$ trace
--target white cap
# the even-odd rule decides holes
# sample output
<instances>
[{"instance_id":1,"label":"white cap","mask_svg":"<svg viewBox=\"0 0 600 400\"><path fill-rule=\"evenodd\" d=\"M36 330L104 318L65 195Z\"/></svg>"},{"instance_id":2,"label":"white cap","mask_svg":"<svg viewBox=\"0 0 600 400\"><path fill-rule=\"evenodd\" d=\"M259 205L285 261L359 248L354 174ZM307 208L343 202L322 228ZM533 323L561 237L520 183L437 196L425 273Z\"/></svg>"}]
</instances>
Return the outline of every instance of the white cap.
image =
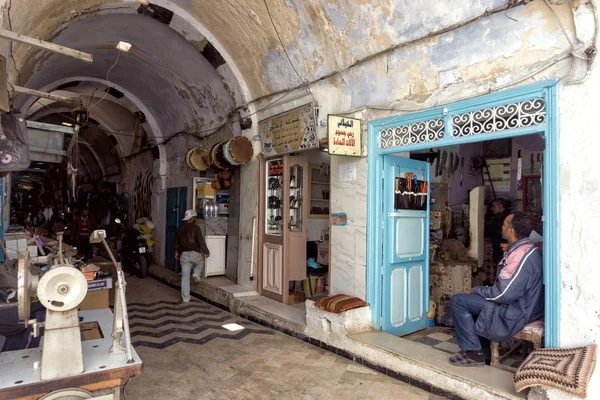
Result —
<instances>
[{"instance_id":1,"label":"white cap","mask_svg":"<svg viewBox=\"0 0 600 400\"><path fill-rule=\"evenodd\" d=\"M196 211L192 210L187 210L183 219L183 221L187 221L193 218L197 217L197 215Z\"/></svg>"}]
</instances>

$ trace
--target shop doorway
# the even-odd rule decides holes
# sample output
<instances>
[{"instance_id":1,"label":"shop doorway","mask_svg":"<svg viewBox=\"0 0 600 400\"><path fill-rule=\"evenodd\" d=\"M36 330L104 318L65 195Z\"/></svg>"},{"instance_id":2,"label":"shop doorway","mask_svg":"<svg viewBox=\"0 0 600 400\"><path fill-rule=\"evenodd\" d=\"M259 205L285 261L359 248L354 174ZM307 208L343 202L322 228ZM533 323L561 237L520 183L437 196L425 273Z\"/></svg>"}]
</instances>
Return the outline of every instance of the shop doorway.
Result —
<instances>
[{"instance_id":1,"label":"shop doorway","mask_svg":"<svg viewBox=\"0 0 600 400\"><path fill-rule=\"evenodd\" d=\"M432 199L440 201L436 206L451 207L447 219L445 238L464 241L466 235L453 228L461 222L454 221L450 197L468 196L471 203L475 199L465 189L454 194L437 185L433 194L431 181L427 189L428 205L422 210L405 210L398 206L396 184L406 185L397 179L407 177L402 170L411 166L414 157L422 164L413 164L423 171L428 167L432 173L430 154L443 155L446 150L445 174L452 173L451 180L452 185L468 170L469 177L477 180L478 193L475 197L484 210L484 201L500 197L508 182L511 191L517 184L517 170L512 163L512 158L521 158L521 175L518 183L521 196L512 198L514 210L537 214L539 227L543 234L544 281L546 291L545 346L556 346L558 342L558 319L560 291L557 220L558 216L558 171L555 82L547 82L449 105L422 113L374 121L369 124L369 158L367 299L373 311L373 325L377 328L398 335L404 335L424 328L423 322L429 309L431 283L429 265L432 258L429 243ZM502 151L506 151L506 139L518 153L516 141L532 134L544 144L543 148L517 154L510 153L507 180L495 175L504 168ZM479 146L481 153L467 159L464 168L460 149L464 146L463 152L467 151L469 146ZM477 243L466 243L465 248L478 246L477 257L482 257L485 244L476 237ZM410 235L405 231L409 228L420 235ZM477 259L476 272L483 260ZM475 279L485 280L485 273ZM492 144L484 149L482 143ZM468 232L466 239L473 239ZM439 172L437 165L432 168Z\"/></svg>"},{"instance_id":2,"label":"shop doorway","mask_svg":"<svg viewBox=\"0 0 600 400\"><path fill-rule=\"evenodd\" d=\"M187 187L181 187L177 188L170 188L167 190L166 221L165 258L165 264L168 269L178 272L178 264L175 259L174 246L175 232L179 226L183 224L182 220L186 211L187 197Z\"/></svg>"},{"instance_id":3,"label":"shop doorway","mask_svg":"<svg viewBox=\"0 0 600 400\"><path fill-rule=\"evenodd\" d=\"M398 336L402 336L427 328L427 308L429 281L429 204L428 199L429 163L395 156L389 155L384 157L383 214L385 220L383 234L382 305L382 330Z\"/></svg>"},{"instance_id":4,"label":"shop doorway","mask_svg":"<svg viewBox=\"0 0 600 400\"><path fill-rule=\"evenodd\" d=\"M329 201L330 195L329 156L325 147L313 150L261 160L261 165L259 179L262 195L259 204L259 261L258 286L260 294L280 302L303 308L306 298L315 299L326 295L329 291L330 273L329 215L330 211Z\"/></svg>"}]
</instances>

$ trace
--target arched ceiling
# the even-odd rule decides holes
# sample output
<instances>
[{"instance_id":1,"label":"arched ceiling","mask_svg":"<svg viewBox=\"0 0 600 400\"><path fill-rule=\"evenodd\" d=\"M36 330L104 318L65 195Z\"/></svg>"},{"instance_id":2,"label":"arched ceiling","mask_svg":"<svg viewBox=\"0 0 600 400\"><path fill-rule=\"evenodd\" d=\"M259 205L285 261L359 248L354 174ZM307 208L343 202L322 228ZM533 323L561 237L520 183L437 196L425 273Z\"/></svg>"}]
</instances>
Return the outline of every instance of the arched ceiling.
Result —
<instances>
[{"instance_id":1,"label":"arched ceiling","mask_svg":"<svg viewBox=\"0 0 600 400\"><path fill-rule=\"evenodd\" d=\"M153 66L143 76L150 80L160 76L182 90L188 89L189 99L202 101L209 93L198 80L201 75L210 81L216 77L206 68L206 61L201 55L195 60L182 58L190 46L203 49L208 41L240 76L253 99L328 75L345 68L357 61L394 45L416 39L431 32L471 18L506 2L506 0L466 0L430 1L378 0L371 1L325 0L312 1L296 0L156 0L149 3L168 8L175 15L155 15L162 23L147 17L131 15L140 12L140 2L132 1L81 0L76 2L47 0L38 5L38 0L13 0L12 14L15 31L65 44L96 55L94 74L101 76L116 58L112 50L115 40L129 39L139 50L125 57L127 65L133 64L132 57L136 57L140 63ZM151 95L159 87L142 87L136 82L130 82L131 87L141 95ZM41 71L49 71L50 67L63 66L69 62L51 57L52 62L44 61ZM124 84L126 79L122 68L114 70L114 79ZM175 39L175 29L190 40L186 43ZM178 116L175 104L164 111L170 116ZM281 44L280 37L298 74L293 70ZM88 70L83 66L70 65L73 72ZM40 71L28 62L24 72ZM26 49L19 48L20 60L27 58ZM30 84L40 84L41 80L33 79ZM38 63L48 55L37 56ZM188 82L192 90L181 82Z\"/></svg>"}]
</instances>

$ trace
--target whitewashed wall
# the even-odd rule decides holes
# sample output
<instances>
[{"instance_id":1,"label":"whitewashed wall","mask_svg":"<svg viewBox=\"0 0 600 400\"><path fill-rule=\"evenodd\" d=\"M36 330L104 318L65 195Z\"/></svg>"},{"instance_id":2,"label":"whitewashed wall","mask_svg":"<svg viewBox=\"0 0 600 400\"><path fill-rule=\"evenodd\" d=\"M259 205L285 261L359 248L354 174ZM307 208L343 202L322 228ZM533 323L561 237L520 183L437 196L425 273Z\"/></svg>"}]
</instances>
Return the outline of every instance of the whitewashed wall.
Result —
<instances>
[{"instance_id":1,"label":"whitewashed wall","mask_svg":"<svg viewBox=\"0 0 600 400\"><path fill-rule=\"evenodd\" d=\"M600 168L599 157L600 141L599 126L597 118L600 107L600 69L596 68L584 85L561 85L559 89L560 165L560 241L562 289L561 300L560 347L576 346L600 342L600 273L599 269L600 251L600 209L598 205L600 197ZM596 369L588 399L600 399L600 373Z\"/></svg>"}]
</instances>

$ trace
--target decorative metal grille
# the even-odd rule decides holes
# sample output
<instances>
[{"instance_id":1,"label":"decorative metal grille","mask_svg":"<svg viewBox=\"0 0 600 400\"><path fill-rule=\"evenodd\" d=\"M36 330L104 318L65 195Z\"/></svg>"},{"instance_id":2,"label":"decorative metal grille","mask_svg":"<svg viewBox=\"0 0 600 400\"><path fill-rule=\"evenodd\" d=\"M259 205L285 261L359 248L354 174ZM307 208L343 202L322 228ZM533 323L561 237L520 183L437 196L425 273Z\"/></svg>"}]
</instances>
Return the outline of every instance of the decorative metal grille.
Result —
<instances>
[{"instance_id":1,"label":"decorative metal grille","mask_svg":"<svg viewBox=\"0 0 600 400\"><path fill-rule=\"evenodd\" d=\"M438 118L438 119L423 121L415 123L381 130L380 133L380 148L384 149L387 148L436 141L442 139L444 135L444 118Z\"/></svg>"},{"instance_id":2,"label":"decorative metal grille","mask_svg":"<svg viewBox=\"0 0 600 400\"><path fill-rule=\"evenodd\" d=\"M474 111L462 114L456 115L452 117L452 137L462 137L507 130L538 125L544 123L546 115L545 103L543 99L535 99L527 101Z\"/></svg>"}]
</instances>

